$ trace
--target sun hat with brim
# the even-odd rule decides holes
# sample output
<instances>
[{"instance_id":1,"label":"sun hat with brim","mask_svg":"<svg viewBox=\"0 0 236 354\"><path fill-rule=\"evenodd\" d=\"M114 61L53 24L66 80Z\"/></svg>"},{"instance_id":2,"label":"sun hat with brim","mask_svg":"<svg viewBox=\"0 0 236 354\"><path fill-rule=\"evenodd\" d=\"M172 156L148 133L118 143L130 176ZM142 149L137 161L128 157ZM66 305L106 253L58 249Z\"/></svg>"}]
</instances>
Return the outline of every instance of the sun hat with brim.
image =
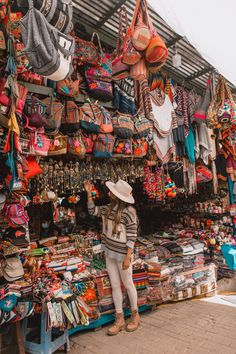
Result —
<instances>
[{"instance_id":1,"label":"sun hat with brim","mask_svg":"<svg viewBox=\"0 0 236 354\"><path fill-rule=\"evenodd\" d=\"M122 180L120 180L116 183L112 183L114 182L108 181L107 180L106 185L111 192L119 199L125 202L130 204L134 204L135 202L135 201L132 194L132 187L126 182Z\"/></svg>"},{"instance_id":2,"label":"sun hat with brim","mask_svg":"<svg viewBox=\"0 0 236 354\"><path fill-rule=\"evenodd\" d=\"M21 262L18 258L14 257L9 258L5 259L5 263L3 266L3 275L6 280L10 282L21 278L24 274L24 272L23 267Z\"/></svg>"}]
</instances>

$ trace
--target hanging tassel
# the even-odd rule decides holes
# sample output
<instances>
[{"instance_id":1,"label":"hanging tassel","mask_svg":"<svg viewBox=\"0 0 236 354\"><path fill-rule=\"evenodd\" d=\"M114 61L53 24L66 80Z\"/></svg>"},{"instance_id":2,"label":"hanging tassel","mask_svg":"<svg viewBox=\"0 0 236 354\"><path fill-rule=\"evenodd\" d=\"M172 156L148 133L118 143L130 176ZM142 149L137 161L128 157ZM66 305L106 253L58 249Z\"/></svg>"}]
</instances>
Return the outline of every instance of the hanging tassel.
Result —
<instances>
[{"instance_id":1,"label":"hanging tassel","mask_svg":"<svg viewBox=\"0 0 236 354\"><path fill-rule=\"evenodd\" d=\"M9 36L8 43L8 58L6 67L5 72L9 75L16 75L17 73L17 69L15 57L14 42L14 40L12 36Z\"/></svg>"}]
</instances>

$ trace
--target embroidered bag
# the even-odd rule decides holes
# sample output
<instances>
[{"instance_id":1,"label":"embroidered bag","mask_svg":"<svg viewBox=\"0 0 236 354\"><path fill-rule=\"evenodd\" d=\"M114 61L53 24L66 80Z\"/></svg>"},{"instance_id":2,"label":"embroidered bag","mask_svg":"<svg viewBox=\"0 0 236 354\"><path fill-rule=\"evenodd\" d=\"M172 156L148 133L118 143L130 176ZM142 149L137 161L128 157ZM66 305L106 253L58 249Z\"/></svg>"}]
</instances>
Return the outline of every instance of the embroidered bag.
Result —
<instances>
[{"instance_id":1,"label":"embroidered bag","mask_svg":"<svg viewBox=\"0 0 236 354\"><path fill-rule=\"evenodd\" d=\"M89 154L93 152L94 140L94 135L90 134L85 134L83 131L82 135L82 139L85 146L86 152L86 153L90 153Z\"/></svg>"},{"instance_id":2,"label":"embroidered bag","mask_svg":"<svg viewBox=\"0 0 236 354\"><path fill-rule=\"evenodd\" d=\"M102 112L99 106L93 103L89 100L88 100L80 107L79 114L81 125L81 126L84 130L92 133L96 133L100 132L100 128L103 117Z\"/></svg>"},{"instance_id":3,"label":"embroidered bag","mask_svg":"<svg viewBox=\"0 0 236 354\"><path fill-rule=\"evenodd\" d=\"M115 142L114 153L118 154L131 155L132 153L132 139L128 139L126 140L117 138Z\"/></svg>"},{"instance_id":4,"label":"embroidered bag","mask_svg":"<svg viewBox=\"0 0 236 354\"><path fill-rule=\"evenodd\" d=\"M119 28L119 30L117 39L116 50L114 54L115 57L112 62L112 79L115 81L123 79L128 77L129 75L129 66L126 64L122 62L123 56L122 50L123 52L124 33L126 33L127 33L128 29L128 21L126 8L123 6L120 11ZM123 15L125 18L125 27L124 29L123 22ZM124 31L125 28L125 32Z\"/></svg>"},{"instance_id":5,"label":"embroidered bag","mask_svg":"<svg viewBox=\"0 0 236 354\"><path fill-rule=\"evenodd\" d=\"M37 132L31 132L30 134L31 138L30 143L30 154L34 155L43 156L47 156L50 145L50 141L43 133L39 132L35 131Z\"/></svg>"},{"instance_id":6,"label":"embroidered bag","mask_svg":"<svg viewBox=\"0 0 236 354\"><path fill-rule=\"evenodd\" d=\"M114 146L115 139L113 135L109 134L98 134L97 138L95 141L93 149L93 153L94 157L99 158L111 158Z\"/></svg>"},{"instance_id":7,"label":"embroidered bag","mask_svg":"<svg viewBox=\"0 0 236 354\"><path fill-rule=\"evenodd\" d=\"M79 109L75 102L73 101L65 101L65 104L62 116L61 129L64 134L71 134L76 132L80 127L80 120Z\"/></svg>"},{"instance_id":8,"label":"embroidered bag","mask_svg":"<svg viewBox=\"0 0 236 354\"><path fill-rule=\"evenodd\" d=\"M143 139L133 140L133 155L137 157L142 157L146 156L146 155L148 151L148 141L147 143L146 139L142 138Z\"/></svg>"},{"instance_id":9,"label":"embroidered bag","mask_svg":"<svg viewBox=\"0 0 236 354\"><path fill-rule=\"evenodd\" d=\"M48 156L53 156L62 155L67 153L67 136L61 135L63 134L58 133L58 134L50 139L50 144L48 152Z\"/></svg>"},{"instance_id":10,"label":"embroidered bag","mask_svg":"<svg viewBox=\"0 0 236 354\"><path fill-rule=\"evenodd\" d=\"M90 96L103 101L107 101L111 100L113 96L112 83L111 84L112 76L112 62L111 55L103 52L101 45L100 39L97 33L95 32L92 38L96 35L98 39L99 53L99 61L97 65L90 65L86 67L85 73L86 79L88 84Z\"/></svg>"},{"instance_id":11,"label":"embroidered bag","mask_svg":"<svg viewBox=\"0 0 236 354\"><path fill-rule=\"evenodd\" d=\"M77 63L78 66L85 65L83 64L95 65L98 63L99 59L99 55L98 50L94 43L93 42L93 38L92 41L86 41L78 37L75 38L76 46L75 51L75 55Z\"/></svg>"},{"instance_id":12,"label":"embroidered bag","mask_svg":"<svg viewBox=\"0 0 236 354\"><path fill-rule=\"evenodd\" d=\"M134 139L140 139L148 136L152 129L153 125L144 115L136 115L134 119Z\"/></svg>"},{"instance_id":13,"label":"embroidered bag","mask_svg":"<svg viewBox=\"0 0 236 354\"><path fill-rule=\"evenodd\" d=\"M114 116L112 117L112 121L114 132L115 135L121 138L126 139L130 138L133 136L134 132L134 123L131 115L127 114L119 113L121 112L116 112Z\"/></svg>"},{"instance_id":14,"label":"embroidered bag","mask_svg":"<svg viewBox=\"0 0 236 354\"><path fill-rule=\"evenodd\" d=\"M75 97L79 95L79 80L75 80L75 81L70 78L67 78L67 79L57 82L57 91L59 95L70 97Z\"/></svg>"},{"instance_id":15,"label":"embroidered bag","mask_svg":"<svg viewBox=\"0 0 236 354\"><path fill-rule=\"evenodd\" d=\"M78 157L82 159L84 158L86 153L86 149L82 138L81 135L82 134L76 134L76 135L72 137L68 137L68 152L73 155L75 155Z\"/></svg>"}]
</instances>

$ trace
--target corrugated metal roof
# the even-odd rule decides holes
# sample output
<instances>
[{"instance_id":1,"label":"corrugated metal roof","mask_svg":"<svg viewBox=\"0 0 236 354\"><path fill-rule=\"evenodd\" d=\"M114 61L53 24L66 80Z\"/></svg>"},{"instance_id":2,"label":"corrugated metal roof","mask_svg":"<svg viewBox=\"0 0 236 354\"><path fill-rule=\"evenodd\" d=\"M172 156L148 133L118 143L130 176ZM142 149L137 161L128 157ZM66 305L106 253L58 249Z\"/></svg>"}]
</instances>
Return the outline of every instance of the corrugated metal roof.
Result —
<instances>
[{"instance_id":1,"label":"corrugated metal roof","mask_svg":"<svg viewBox=\"0 0 236 354\"><path fill-rule=\"evenodd\" d=\"M163 19L149 6L149 10L150 16L156 29L167 45L169 49L169 57L163 69L167 71L173 78L189 87L194 86L198 92L202 92L206 86L208 77L208 73L214 69L198 52L188 41L187 39L181 37L173 31ZM94 31L98 32L103 42L109 46L114 48L116 44L116 39L118 34L119 22L119 10L122 5L126 5L129 21L131 21L136 4L135 0L78 0L73 0L74 8L74 21L85 25L87 32L90 33ZM182 65L178 68L174 68L172 64L172 58L175 52L175 45L177 46L178 50L182 57ZM236 90L234 86L230 83L230 87L234 90ZM216 81L217 79L218 73L216 73Z\"/></svg>"}]
</instances>

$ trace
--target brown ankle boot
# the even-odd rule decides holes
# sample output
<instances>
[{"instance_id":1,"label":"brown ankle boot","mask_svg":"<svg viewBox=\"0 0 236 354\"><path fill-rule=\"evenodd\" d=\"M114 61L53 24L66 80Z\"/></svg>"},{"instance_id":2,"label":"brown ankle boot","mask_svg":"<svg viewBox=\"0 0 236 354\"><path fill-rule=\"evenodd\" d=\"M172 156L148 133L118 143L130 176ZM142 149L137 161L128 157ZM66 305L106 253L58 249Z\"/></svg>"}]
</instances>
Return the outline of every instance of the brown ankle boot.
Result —
<instances>
[{"instance_id":1,"label":"brown ankle boot","mask_svg":"<svg viewBox=\"0 0 236 354\"><path fill-rule=\"evenodd\" d=\"M129 332L133 332L134 331L139 327L140 323L140 317L138 311L139 310L135 310L131 311L131 317L130 321L127 326L126 330Z\"/></svg>"},{"instance_id":2,"label":"brown ankle boot","mask_svg":"<svg viewBox=\"0 0 236 354\"><path fill-rule=\"evenodd\" d=\"M116 313L116 318L115 322L112 327L108 330L107 334L111 336L116 335L122 330L125 328L125 324L124 315L123 313Z\"/></svg>"}]
</instances>

